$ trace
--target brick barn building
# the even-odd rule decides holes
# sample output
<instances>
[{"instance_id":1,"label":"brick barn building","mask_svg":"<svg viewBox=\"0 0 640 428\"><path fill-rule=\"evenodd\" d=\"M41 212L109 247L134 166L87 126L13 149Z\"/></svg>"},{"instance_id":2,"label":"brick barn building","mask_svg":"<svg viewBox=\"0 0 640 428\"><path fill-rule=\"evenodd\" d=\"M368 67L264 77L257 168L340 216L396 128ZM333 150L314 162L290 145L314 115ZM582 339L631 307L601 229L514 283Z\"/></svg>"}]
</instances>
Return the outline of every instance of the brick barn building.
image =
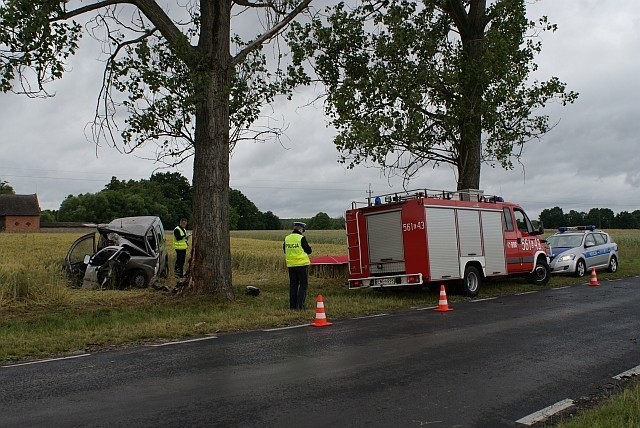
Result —
<instances>
[{"instance_id":1,"label":"brick barn building","mask_svg":"<svg viewBox=\"0 0 640 428\"><path fill-rule=\"evenodd\" d=\"M40 208L37 196L36 194L30 195L16 195L0 194L0 232L40 232Z\"/></svg>"}]
</instances>

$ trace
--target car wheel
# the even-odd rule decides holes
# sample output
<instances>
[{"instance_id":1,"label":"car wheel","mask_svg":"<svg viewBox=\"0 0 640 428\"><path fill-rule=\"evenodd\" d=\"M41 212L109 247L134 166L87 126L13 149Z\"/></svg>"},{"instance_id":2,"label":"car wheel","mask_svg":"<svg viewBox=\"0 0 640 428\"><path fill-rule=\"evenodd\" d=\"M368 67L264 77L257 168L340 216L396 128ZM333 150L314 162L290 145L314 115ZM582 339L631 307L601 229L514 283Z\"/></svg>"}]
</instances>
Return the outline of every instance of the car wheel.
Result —
<instances>
[{"instance_id":1,"label":"car wheel","mask_svg":"<svg viewBox=\"0 0 640 428\"><path fill-rule=\"evenodd\" d=\"M129 283L131 287L138 288L145 288L149 285L149 280L147 274L142 270L138 269L131 272L129 276Z\"/></svg>"},{"instance_id":2,"label":"car wheel","mask_svg":"<svg viewBox=\"0 0 640 428\"><path fill-rule=\"evenodd\" d=\"M586 265L584 260L580 259L579 259L576 265L575 274L576 277L582 277L585 275L586 271Z\"/></svg>"},{"instance_id":3,"label":"car wheel","mask_svg":"<svg viewBox=\"0 0 640 428\"><path fill-rule=\"evenodd\" d=\"M614 273L616 272L618 268L618 264L617 259L615 256L612 256L609 262L608 269L607 267L608 272Z\"/></svg>"},{"instance_id":4,"label":"car wheel","mask_svg":"<svg viewBox=\"0 0 640 428\"><path fill-rule=\"evenodd\" d=\"M531 276L531 279L534 284L542 286L547 284L549 280L551 275L551 271L549 266L545 259L539 258L536 263L535 269Z\"/></svg>"},{"instance_id":5,"label":"car wheel","mask_svg":"<svg viewBox=\"0 0 640 428\"><path fill-rule=\"evenodd\" d=\"M462 282L462 292L470 297L474 297L478 295L481 282L481 277L476 267L472 266L467 266L465 270L464 276Z\"/></svg>"}]
</instances>

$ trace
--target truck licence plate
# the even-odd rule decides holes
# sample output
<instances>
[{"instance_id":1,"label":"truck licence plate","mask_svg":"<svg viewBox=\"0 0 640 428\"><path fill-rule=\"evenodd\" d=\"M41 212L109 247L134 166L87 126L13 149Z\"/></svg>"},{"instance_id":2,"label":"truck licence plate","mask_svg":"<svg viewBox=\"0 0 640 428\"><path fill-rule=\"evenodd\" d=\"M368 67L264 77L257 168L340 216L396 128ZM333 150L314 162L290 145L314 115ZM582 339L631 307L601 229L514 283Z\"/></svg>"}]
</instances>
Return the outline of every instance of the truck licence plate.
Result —
<instances>
[{"instance_id":1,"label":"truck licence plate","mask_svg":"<svg viewBox=\"0 0 640 428\"><path fill-rule=\"evenodd\" d=\"M375 284L380 286L389 285L395 285L395 278L382 278L384 279L379 279L375 280Z\"/></svg>"}]
</instances>

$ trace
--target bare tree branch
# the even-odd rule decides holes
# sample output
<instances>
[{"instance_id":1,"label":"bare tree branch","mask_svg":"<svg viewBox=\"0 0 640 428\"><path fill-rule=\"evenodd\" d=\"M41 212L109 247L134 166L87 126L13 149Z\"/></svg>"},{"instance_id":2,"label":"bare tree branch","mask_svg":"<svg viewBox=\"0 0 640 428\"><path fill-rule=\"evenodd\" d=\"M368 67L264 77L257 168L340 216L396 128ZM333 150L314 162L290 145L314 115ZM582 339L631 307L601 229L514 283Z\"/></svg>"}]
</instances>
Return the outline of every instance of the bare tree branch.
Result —
<instances>
[{"instance_id":1,"label":"bare tree branch","mask_svg":"<svg viewBox=\"0 0 640 428\"><path fill-rule=\"evenodd\" d=\"M170 45L175 46L185 42L186 37L158 4L152 0L104 0L68 11L66 11L59 15L51 19L52 22L70 19L77 16L113 5L122 4L130 4L136 6L144 15L160 32Z\"/></svg>"},{"instance_id":2,"label":"bare tree branch","mask_svg":"<svg viewBox=\"0 0 640 428\"><path fill-rule=\"evenodd\" d=\"M279 32L285 28L293 19L308 7L312 0L304 0L295 8L281 21L249 44L232 59L232 65L235 65L243 61L248 54L272 38L279 34Z\"/></svg>"}]
</instances>

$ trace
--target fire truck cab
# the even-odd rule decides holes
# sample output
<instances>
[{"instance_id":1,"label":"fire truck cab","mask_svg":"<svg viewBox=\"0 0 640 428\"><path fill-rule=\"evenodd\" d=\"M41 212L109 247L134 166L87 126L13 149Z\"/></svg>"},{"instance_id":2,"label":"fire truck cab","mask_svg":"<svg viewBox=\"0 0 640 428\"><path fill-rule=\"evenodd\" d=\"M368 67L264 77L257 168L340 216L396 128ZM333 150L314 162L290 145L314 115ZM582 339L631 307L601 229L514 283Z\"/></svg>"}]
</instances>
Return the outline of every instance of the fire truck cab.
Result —
<instances>
[{"instance_id":1,"label":"fire truck cab","mask_svg":"<svg viewBox=\"0 0 640 428\"><path fill-rule=\"evenodd\" d=\"M449 191L420 189L369 198L364 204L354 202L345 215L348 246L349 272L348 289L400 287L415 285L434 285L454 281L461 286L461 291L472 298L478 294L483 279L516 275L527 276L536 284L545 285L550 277L549 258L550 252L546 242L539 237L544 231L542 226L530 220L522 208L497 196L485 196L482 190Z\"/></svg>"}]
</instances>

